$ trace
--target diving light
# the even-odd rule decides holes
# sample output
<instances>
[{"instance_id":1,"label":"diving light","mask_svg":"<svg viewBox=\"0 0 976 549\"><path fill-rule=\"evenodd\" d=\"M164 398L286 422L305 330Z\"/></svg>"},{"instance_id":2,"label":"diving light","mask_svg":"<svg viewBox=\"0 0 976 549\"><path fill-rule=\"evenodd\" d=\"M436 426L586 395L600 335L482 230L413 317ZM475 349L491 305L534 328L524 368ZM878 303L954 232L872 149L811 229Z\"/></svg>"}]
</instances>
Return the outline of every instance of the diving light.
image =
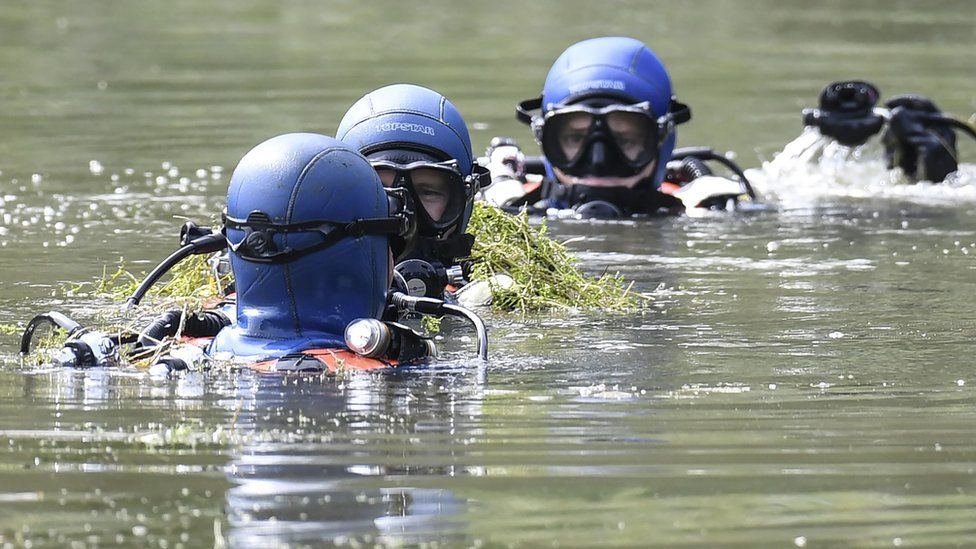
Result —
<instances>
[{"instance_id":1,"label":"diving light","mask_svg":"<svg viewBox=\"0 0 976 549\"><path fill-rule=\"evenodd\" d=\"M361 318L353 321L347 325L344 334L345 342L349 349L361 356L376 358L384 356L389 349L392 341L391 329L382 321L371 318Z\"/></svg>"}]
</instances>

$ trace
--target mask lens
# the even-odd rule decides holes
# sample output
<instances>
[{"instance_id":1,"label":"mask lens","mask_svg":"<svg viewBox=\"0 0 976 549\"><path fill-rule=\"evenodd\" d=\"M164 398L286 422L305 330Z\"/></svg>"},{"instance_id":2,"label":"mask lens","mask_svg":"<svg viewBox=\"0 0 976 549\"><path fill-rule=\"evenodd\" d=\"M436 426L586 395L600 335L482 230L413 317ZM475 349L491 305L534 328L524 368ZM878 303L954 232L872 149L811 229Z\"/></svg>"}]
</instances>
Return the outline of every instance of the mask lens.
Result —
<instances>
[{"instance_id":1,"label":"mask lens","mask_svg":"<svg viewBox=\"0 0 976 549\"><path fill-rule=\"evenodd\" d=\"M452 211L453 199L460 191L461 186L458 178L445 170L421 168L411 171L411 177L413 188L416 197L432 221L439 222L449 220L457 211Z\"/></svg>"},{"instance_id":2,"label":"mask lens","mask_svg":"<svg viewBox=\"0 0 976 549\"><path fill-rule=\"evenodd\" d=\"M377 167L376 170L384 187L391 187L394 185L396 178L396 171L393 169L382 167Z\"/></svg>"},{"instance_id":3,"label":"mask lens","mask_svg":"<svg viewBox=\"0 0 976 549\"><path fill-rule=\"evenodd\" d=\"M452 225L462 215L465 204L465 182L456 168L445 163L430 163L419 162L406 165L393 164L383 165L377 163L373 165L386 188L404 188L410 192L421 235L432 236Z\"/></svg>"},{"instance_id":4,"label":"mask lens","mask_svg":"<svg viewBox=\"0 0 976 549\"><path fill-rule=\"evenodd\" d=\"M570 164L576 161L582 153L595 120L595 115L585 112L570 112L555 115L546 121L543 142L544 153L558 164Z\"/></svg>"},{"instance_id":5,"label":"mask lens","mask_svg":"<svg viewBox=\"0 0 976 549\"><path fill-rule=\"evenodd\" d=\"M650 151L654 151L656 144L656 137L654 129L654 122L647 116L641 113L621 111L614 111L606 114L606 123L610 133L622 155L630 162L635 163L649 160Z\"/></svg>"}]
</instances>

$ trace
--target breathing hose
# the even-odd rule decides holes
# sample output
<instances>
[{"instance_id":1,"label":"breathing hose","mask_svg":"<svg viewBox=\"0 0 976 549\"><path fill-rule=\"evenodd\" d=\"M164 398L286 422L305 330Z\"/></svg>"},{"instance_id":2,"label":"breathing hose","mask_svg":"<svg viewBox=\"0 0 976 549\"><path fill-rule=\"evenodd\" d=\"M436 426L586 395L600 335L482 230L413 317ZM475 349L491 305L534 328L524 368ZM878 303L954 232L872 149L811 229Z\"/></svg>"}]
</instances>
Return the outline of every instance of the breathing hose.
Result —
<instances>
[{"instance_id":1,"label":"breathing hose","mask_svg":"<svg viewBox=\"0 0 976 549\"><path fill-rule=\"evenodd\" d=\"M473 312L461 306L449 304L435 298L410 296L401 292L391 292L389 301L396 307L401 310L433 315L448 315L466 319L475 327L478 337L478 355L483 361L488 359L488 344L487 329L482 319Z\"/></svg>"},{"instance_id":2,"label":"breathing hose","mask_svg":"<svg viewBox=\"0 0 976 549\"><path fill-rule=\"evenodd\" d=\"M693 156L690 156L683 159L680 168L681 173L687 176L689 181L706 176L713 175L713 173L707 166L704 161L697 157Z\"/></svg>"},{"instance_id":3,"label":"breathing hose","mask_svg":"<svg viewBox=\"0 0 976 549\"><path fill-rule=\"evenodd\" d=\"M183 327L182 334L191 337L211 337L216 336L220 329L231 324L230 320L221 312L212 310L202 311L196 314L185 316L182 309L173 309L162 314L158 317L140 333L138 340L139 346L148 347L156 345L162 338L176 336L182 321Z\"/></svg>"},{"instance_id":4,"label":"breathing hose","mask_svg":"<svg viewBox=\"0 0 976 549\"><path fill-rule=\"evenodd\" d=\"M198 237L181 247L156 266L146 277L132 295L126 299L125 309L127 310L137 305L148 291L160 278L181 261L190 255L210 253L222 250L226 245L226 241L222 233L217 232Z\"/></svg>"},{"instance_id":5,"label":"breathing hose","mask_svg":"<svg viewBox=\"0 0 976 549\"><path fill-rule=\"evenodd\" d=\"M82 326L77 322L69 318L66 315L53 311L35 316L29 321L21 338L20 353L26 356L30 351L30 347L34 333L39 326L46 323L66 331L69 337L81 330Z\"/></svg>"},{"instance_id":6,"label":"breathing hose","mask_svg":"<svg viewBox=\"0 0 976 549\"><path fill-rule=\"evenodd\" d=\"M695 157L704 160L712 160L720 163L734 173L740 180L744 186L748 195L751 199L755 200L757 196L751 184L742 169L734 162L723 155L715 153L710 147L686 147L673 150L672 160L684 160L689 157Z\"/></svg>"},{"instance_id":7,"label":"breathing hose","mask_svg":"<svg viewBox=\"0 0 976 549\"><path fill-rule=\"evenodd\" d=\"M939 114L924 114L920 118L933 123L940 123L962 131L974 139L976 139L976 131L971 124L954 118Z\"/></svg>"}]
</instances>

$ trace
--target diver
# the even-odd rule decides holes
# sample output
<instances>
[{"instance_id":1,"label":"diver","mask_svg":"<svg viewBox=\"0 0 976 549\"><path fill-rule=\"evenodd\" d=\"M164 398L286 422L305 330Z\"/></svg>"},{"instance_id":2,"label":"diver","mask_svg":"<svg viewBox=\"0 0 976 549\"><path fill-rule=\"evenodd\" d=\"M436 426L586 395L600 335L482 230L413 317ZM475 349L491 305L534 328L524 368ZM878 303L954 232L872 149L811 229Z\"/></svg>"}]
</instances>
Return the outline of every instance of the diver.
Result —
<instances>
[{"instance_id":1,"label":"diver","mask_svg":"<svg viewBox=\"0 0 976 549\"><path fill-rule=\"evenodd\" d=\"M396 256L397 284L410 295L440 297L466 283L468 263L463 261L471 252L475 237L465 232L471 216L475 195L489 179L488 170L476 163L467 126L457 108L442 95L430 89L412 84L393 84L370 92L354 103L340 121L336 135L339 139L363 154L378 173L385 187L403 189L409 194L416 209L417 233L411 240L412 244Z\"/></svg>"},{"instance_id":2,"label":"diver","mask_svg":"<svg viewBox=\"0 0 976 549\"><path fill-rule=\"evenodd\" d=\"M545 156L538 158L523 157L511 139L495 138L487 151L493 184L481 194L486 201L505 207L526 207L535 212L568 212L570 216L608 218L638 215L677 214L689 207L724 209L744 195L756 198L741 169L724 156L703 147L675 151L676 126L691 120L691 110L673 95L670 77L660 59L643 42L627 37L602 37L579 42L566 49L556 60L547 75L541 97L520 102L516 108L517 119L529 125ZM707 163L716 161L733 173L732 178L717 177Z\"/></svg>"},{"instance_id":3,"label":"diver","mask_svg":"<svg viewBox=\"0 0 976 549\"><path fill-rule=\"evenodd\" d=\"M880 132L888 169L900 168L908 177L918 181L942 182L950 174L959 170L955 131L960 131L976 139L976 132L972 125L946 115L927 97L910 94L898 95L885 102L885 108L877 108L880 93L877 87L865 81L853 80L829 83L820 93L818 108L803 109L804 126L817 128L822 135L830 138L847 147L862 146L873 136Z\"/></svg>"},{"instance_id":4,"label":"diver","mask_svg":"<svg viewBox=\"0 0 976 549\"><path fill-rule=\"evenodd\" d=\"M385 192L375 172L360 154L338 140L313 134L287 134L262 143L242 158L231 178L223 224L237 290L236 323L219 331L208 350L216 358L275 359L278 370L285 362L290 367L329 360L331 354L322 350L345 349L345 329L356 319L378 319L384 311L391 273L391 238L404 236L410 223L396 197Z\"/></svg>"},{"instance_id":5,"label":"diver","mask_svg":"<svg viewBox=\"0 0 976 549\"><path fill-rule=\"evenodd\" d=\"M28 354L35 329L46 322L70 332L57 361L66 366L103 366L117 364L120 346L130 345L134 355L151 357L151 369L167 373L201 366L211 359L241 361L260 371L336 371L343 368L374 369L421 361L436 354L431 340L403 325L380 320L388 307L424 314L451 314L468 318L478 330L480 356L488 355L483 323L473 313L442 301L390 292L393 254L408 248L414 221L410 196L401 189L385 189L376 171L362 155L337 139L311 133L284 134L259 144L242 158L232 175L220 233L202 229L183 233L183 246L158 266L127 302L134 307L151 284L180 260L194 253L212 253L227 246L236 286L236 301L191 316L178 309L164 313L141 332L110 335L85 329L56 312L38 316L29 322L21 342L21 353Z\"/></svg>"}]
</instances>

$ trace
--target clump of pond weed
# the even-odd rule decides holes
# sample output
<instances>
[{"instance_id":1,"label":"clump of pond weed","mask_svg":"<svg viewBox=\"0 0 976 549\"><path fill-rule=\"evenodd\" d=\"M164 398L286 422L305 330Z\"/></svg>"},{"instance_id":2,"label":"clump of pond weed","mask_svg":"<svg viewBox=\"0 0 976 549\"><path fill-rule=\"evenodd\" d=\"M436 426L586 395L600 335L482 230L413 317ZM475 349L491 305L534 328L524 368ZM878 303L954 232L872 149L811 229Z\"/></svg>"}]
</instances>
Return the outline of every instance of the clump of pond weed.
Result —
<instances>
[{"instance_id":1,"label":"clump of pond weed","mask_svg":"<svg viewBox=\"0 0 976 549\"><path fill-rule=\"evenodd\" d=\"M495 309L522 312L557 309L594 309L623 311L639 307L645 300L617 273L595 277L584 274L577 266L575 258L564 245L550 238L545 224L534 226L530 224L526 212L510 215L495 207L477 202L467 230L476 237L471 256L473 262L472 280L491 281L495 275L504 274L512 278L515 284L508 288L492 285L492 304Z\"/></svg>"},{"instance_id":2,"label":"clump of pond weed","mask_svg":"<svg viewBox=\"0 0 976 549\"><path fill-rule=\"evenodd\" d=\"M152 319L162 311L174 309L183 309L183 319L175 337L167 337L149 349L138 348L131 345L121 345L118 350L120 360L137 367L147 367L168 350L178 341L187 316L211 307L224 297L224 289L233 282L230 274L218 276L206 255L192 255L177 264L149 290L140 307L120 318L119 309L112 308L96 311L94 329L116 338L129 337L139 334ZM120 303L133 294L148 273L134 274L127 265L124 258L120 258L113 271L106 265L99 280L62 288L61 293L67 297L100 298ZM49 361L53 353L64 346L67 334L59 329L46 337L36 339L28 363L44 364Z\"/></svg>"},{"instance_id":3,"label":"clump of pond weed","mask_svg":"<svg viewBox=\"0 0 976 549\"><path fill-rule=\"evenodd\" d=\"M133 440L151 450L174 449L223 448L231 441L231 433L222 426L209 427L200 422L194 423L179 423L175 425L161 425L151 432L135 434Z\"/></svg>"},{"instance_id":4,"label":"clump of pond weed","mask_svg":"<svg viewBox=\"0 0 976 549\"><path fill-rule=\"evenodd\" d=\"M145 298L159 308L167 308L180 307L192 312L200 311L223 296L223 291L232 281L232 276L228 274L218 276L205 255L191 255L176 265L158 282L149 290ZM98 296L121 302L133 294L148 273L134 274L127 266L124 258L120 258L114 272L110 273L108 267L104 268L102 278L92 283L82 283L69 289L65 292L69 297L84 296Z\"/></svg>"}]
</instances>

